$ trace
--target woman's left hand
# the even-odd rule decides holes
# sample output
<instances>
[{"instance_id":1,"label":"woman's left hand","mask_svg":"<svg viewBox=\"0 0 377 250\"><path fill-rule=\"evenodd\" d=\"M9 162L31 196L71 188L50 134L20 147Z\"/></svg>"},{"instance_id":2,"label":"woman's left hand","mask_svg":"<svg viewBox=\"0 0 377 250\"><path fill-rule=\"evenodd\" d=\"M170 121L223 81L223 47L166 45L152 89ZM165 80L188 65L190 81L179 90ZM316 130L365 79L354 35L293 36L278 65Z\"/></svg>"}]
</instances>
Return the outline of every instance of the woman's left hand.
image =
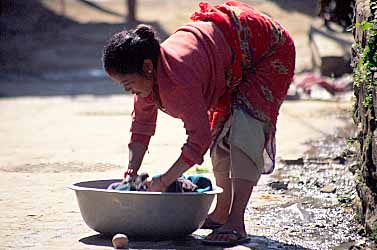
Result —
<instances>
[{"instance_id":1,"label":"woman's left hand","mask_svg":"<svg viewBox=\"0 0 377 250\"><path fill-rule=\"evenodd\" d=\"M165 192L171 183L172 184L180 176L191 167L190 165L186 163L183 159L180 159L183 157L179 157L178 159L168 171L161 175L157 178L153 178L149 183L147 191L160 192Z\"/></svg>"},{"instance_id":2,"label":"woman's left hand","mask_svg":"<svg viewBox=\"0 0 377 250\"><path fill-rule=\"evenodd\" d=\"M154 192L162 192L166 191L167 187L163 181L161 180L161 176L153 179L149 182L147 191Z\"/></svg>"}]
</instances>

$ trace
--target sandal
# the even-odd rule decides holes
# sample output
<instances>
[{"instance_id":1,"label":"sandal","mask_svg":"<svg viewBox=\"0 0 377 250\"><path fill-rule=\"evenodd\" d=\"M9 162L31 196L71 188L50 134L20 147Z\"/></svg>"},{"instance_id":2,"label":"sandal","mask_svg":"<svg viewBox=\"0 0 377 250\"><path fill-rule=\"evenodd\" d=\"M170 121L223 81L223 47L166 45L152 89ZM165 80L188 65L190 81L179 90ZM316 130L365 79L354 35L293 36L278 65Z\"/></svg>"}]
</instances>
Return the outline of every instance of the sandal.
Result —
<instances>
[{"instance_id":1,"label":"sandal","mask_svg":"<svg viewBox=\"0 0 377 250\"><path fill-rule=\"evenodd\" d=\"M223 224L218 223L214 221L208 217L207 217L204 222L202 226L201 225L200 229L209 229L214 230L220 228Z\"/></svg>"},{"instance_id":2,"label":"sandal","mask_svg":"<svg viewBox=\"0 0 377 250\"><path fill-rule=\"evenodd\" d=\"M246 243L250 241L250 239L247 235L245 236L239 233L238 231L234 230L214 230L214 231L202 240L202 243L206 245L221 246L230 247L243 244ZM215 236L216 238L221 235L225 235L234 236L231 238L235 238L236 239L220 240L215 240L209 239Z\"/></svg>"}]
</instances>

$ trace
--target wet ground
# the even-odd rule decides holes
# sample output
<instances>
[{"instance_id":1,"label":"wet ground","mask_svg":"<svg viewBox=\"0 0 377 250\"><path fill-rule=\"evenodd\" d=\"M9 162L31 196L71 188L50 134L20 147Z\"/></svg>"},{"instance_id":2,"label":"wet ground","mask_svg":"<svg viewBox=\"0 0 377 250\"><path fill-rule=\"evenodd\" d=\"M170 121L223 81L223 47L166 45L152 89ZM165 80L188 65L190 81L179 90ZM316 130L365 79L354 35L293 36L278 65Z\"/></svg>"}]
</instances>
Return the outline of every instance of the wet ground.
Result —
<instances>
[{"instance_id":1,"label":"wet ground","mask_svg":"<svg viewBox=\"0 0 377 250\"><path fill-rule=\"evenodd\" d=\"M355 134L353 125L349 120L347 113L341 112L336 112L328 115L344 119L349 121L346 126L337 129L335 134L316 140L307 141L308 149L300 158L292 159L281 159L280 166L266 181L263 185L259 186L258 191L267 196L271 203L260 207L251 205L249 211L252 235L262 235L283 244L272 243L265 239L266 248L261 248L259 244L254 244L252 249L377 249L374 243L363 237L363 230L357 223L353 208L353 202L356 196L354 179L350 169L355 164L356 156L354 145L350 142Z\"/></svg>"},{"instance_id":2,"label":"wet ground","mask_svg":"<svg viewBox=\"0 0 377 250\"><path fill-rule=\"evenodd\" d=\"M308 155L295 161L286 161L284 165L273 174L267 184L260 191L268 194L278 200L271 205L251 211L251 221L256 220L261 227L256 227L255 232L294 246L285 249L346 249L350 246L362 242L362 237L357 233L358 227L355 221L352 206L352 201L355 196L355 185L352 175L348 169L353 160L337 154L330 150L337 151L341 148L346 150L342 139L330 145L323 141L315 143L320 147L326 146L328 154Z\"/></svg>"}]
</instances>

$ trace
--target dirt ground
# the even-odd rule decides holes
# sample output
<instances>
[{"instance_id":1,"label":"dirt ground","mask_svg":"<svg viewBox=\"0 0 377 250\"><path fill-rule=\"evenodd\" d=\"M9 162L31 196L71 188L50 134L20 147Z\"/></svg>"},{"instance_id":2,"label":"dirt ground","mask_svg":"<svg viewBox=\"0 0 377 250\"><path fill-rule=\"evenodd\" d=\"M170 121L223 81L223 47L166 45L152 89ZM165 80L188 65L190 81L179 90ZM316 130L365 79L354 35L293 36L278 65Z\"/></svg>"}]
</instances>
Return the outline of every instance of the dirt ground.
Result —
<instances>
[{"instance_id":1,"label":"dirt ground","mask_svg":"<svg viewBox=\"0 0 377 250\"><path fill-rule=\"evenodd\" d=\"M124 94L98 71L101 67L100 57L104 41L112 33L124 27L132 27L137 24L124 23L124 1L94 1L100 6L116 13L110 14L95 9L75 0L67 0L64 10L58 0L43 0L41 5L36 1L26 1L30 8L21 12L22 22L16 20L18 16L7 14L0 17L0 23L6 32L5 38L0 39L0 61L2 68L0 75L0 114L2 120L0 127L0 193L0 225L0 249L111 249L110 240L103 239L83 223L73 190L66 189L67 185L84 180L119 178L126 165L132 98ZM334 134L336 129L350 123L352 101L288 101L283 104L278 124L277 142L279 159L295 159L304 155L308 148L305 142ZM299 1L289 0L273 1L251 0L246 1L279 20L292 34L296 42L297 52L297 73L310 68L310 52L307 42L307 32L316 7L314 0ZM185 137L181 122L160 114L156 136L152 139L149 152L145 159L142 170L155 174L165 170L176 160ZM154 25L164 38L187 20L199 1L141 0L139 6L138 17L140 21ZM132 249L205 249L198 242L193 245L171 241L167 242L133 242ZM282 197L274 198L263 196L263 191L270 179L264 175L258 190L252 196L253 208L264 207ZM209 157L203 165L190 171L203 171L211 177ZM245 248L236 249L258 249L255 242ZM272 241L281 250L287 244ZM252 220L247 226L251 231L254 225ZM198 229L197 235L209 233ZM209 1L216 4L221 1Z\"/></svg>"}]
</instances>

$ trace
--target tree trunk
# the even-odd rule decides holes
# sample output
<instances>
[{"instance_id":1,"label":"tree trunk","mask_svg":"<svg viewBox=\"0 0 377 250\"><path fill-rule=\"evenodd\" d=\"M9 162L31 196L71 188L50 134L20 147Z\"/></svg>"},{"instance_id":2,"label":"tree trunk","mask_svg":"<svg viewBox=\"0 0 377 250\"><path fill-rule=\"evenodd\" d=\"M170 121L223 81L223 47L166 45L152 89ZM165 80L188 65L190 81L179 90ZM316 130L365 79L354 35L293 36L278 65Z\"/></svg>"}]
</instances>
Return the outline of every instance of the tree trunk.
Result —
<instances>
[{"instance_id":1,"label":"tree trunk","mask_svg":"<svg viewBox=\"0 0 377 250\"><path fill-rule=\"evenodd\" d=\"M137 4L136 0L127 0L127 6L128 12L127 21L133 22L136 21L136 8Z\"/></svg>"},{"instance_id":2,"label":"tree trunk","mask_svg":"<svg viewBox=\"0 0 377 250\"><path fill-rule=\"evenodd\" d=\"M377 242L377 172L376 168L377 164L377 132L376 128L377 122L376 118L377 110L376 82L377 78L377 19L376 14L377 0L356 0L354 23L355 23L355 28L354 32L355 42L353 49L354 86L356 100L354 112L354 120L358 128L358 143L359 147L358 166L355 172L358 198L357 202L357 214L360 221L365 227L365 231L373 237Z\"/></svg>"}]
</instances>

